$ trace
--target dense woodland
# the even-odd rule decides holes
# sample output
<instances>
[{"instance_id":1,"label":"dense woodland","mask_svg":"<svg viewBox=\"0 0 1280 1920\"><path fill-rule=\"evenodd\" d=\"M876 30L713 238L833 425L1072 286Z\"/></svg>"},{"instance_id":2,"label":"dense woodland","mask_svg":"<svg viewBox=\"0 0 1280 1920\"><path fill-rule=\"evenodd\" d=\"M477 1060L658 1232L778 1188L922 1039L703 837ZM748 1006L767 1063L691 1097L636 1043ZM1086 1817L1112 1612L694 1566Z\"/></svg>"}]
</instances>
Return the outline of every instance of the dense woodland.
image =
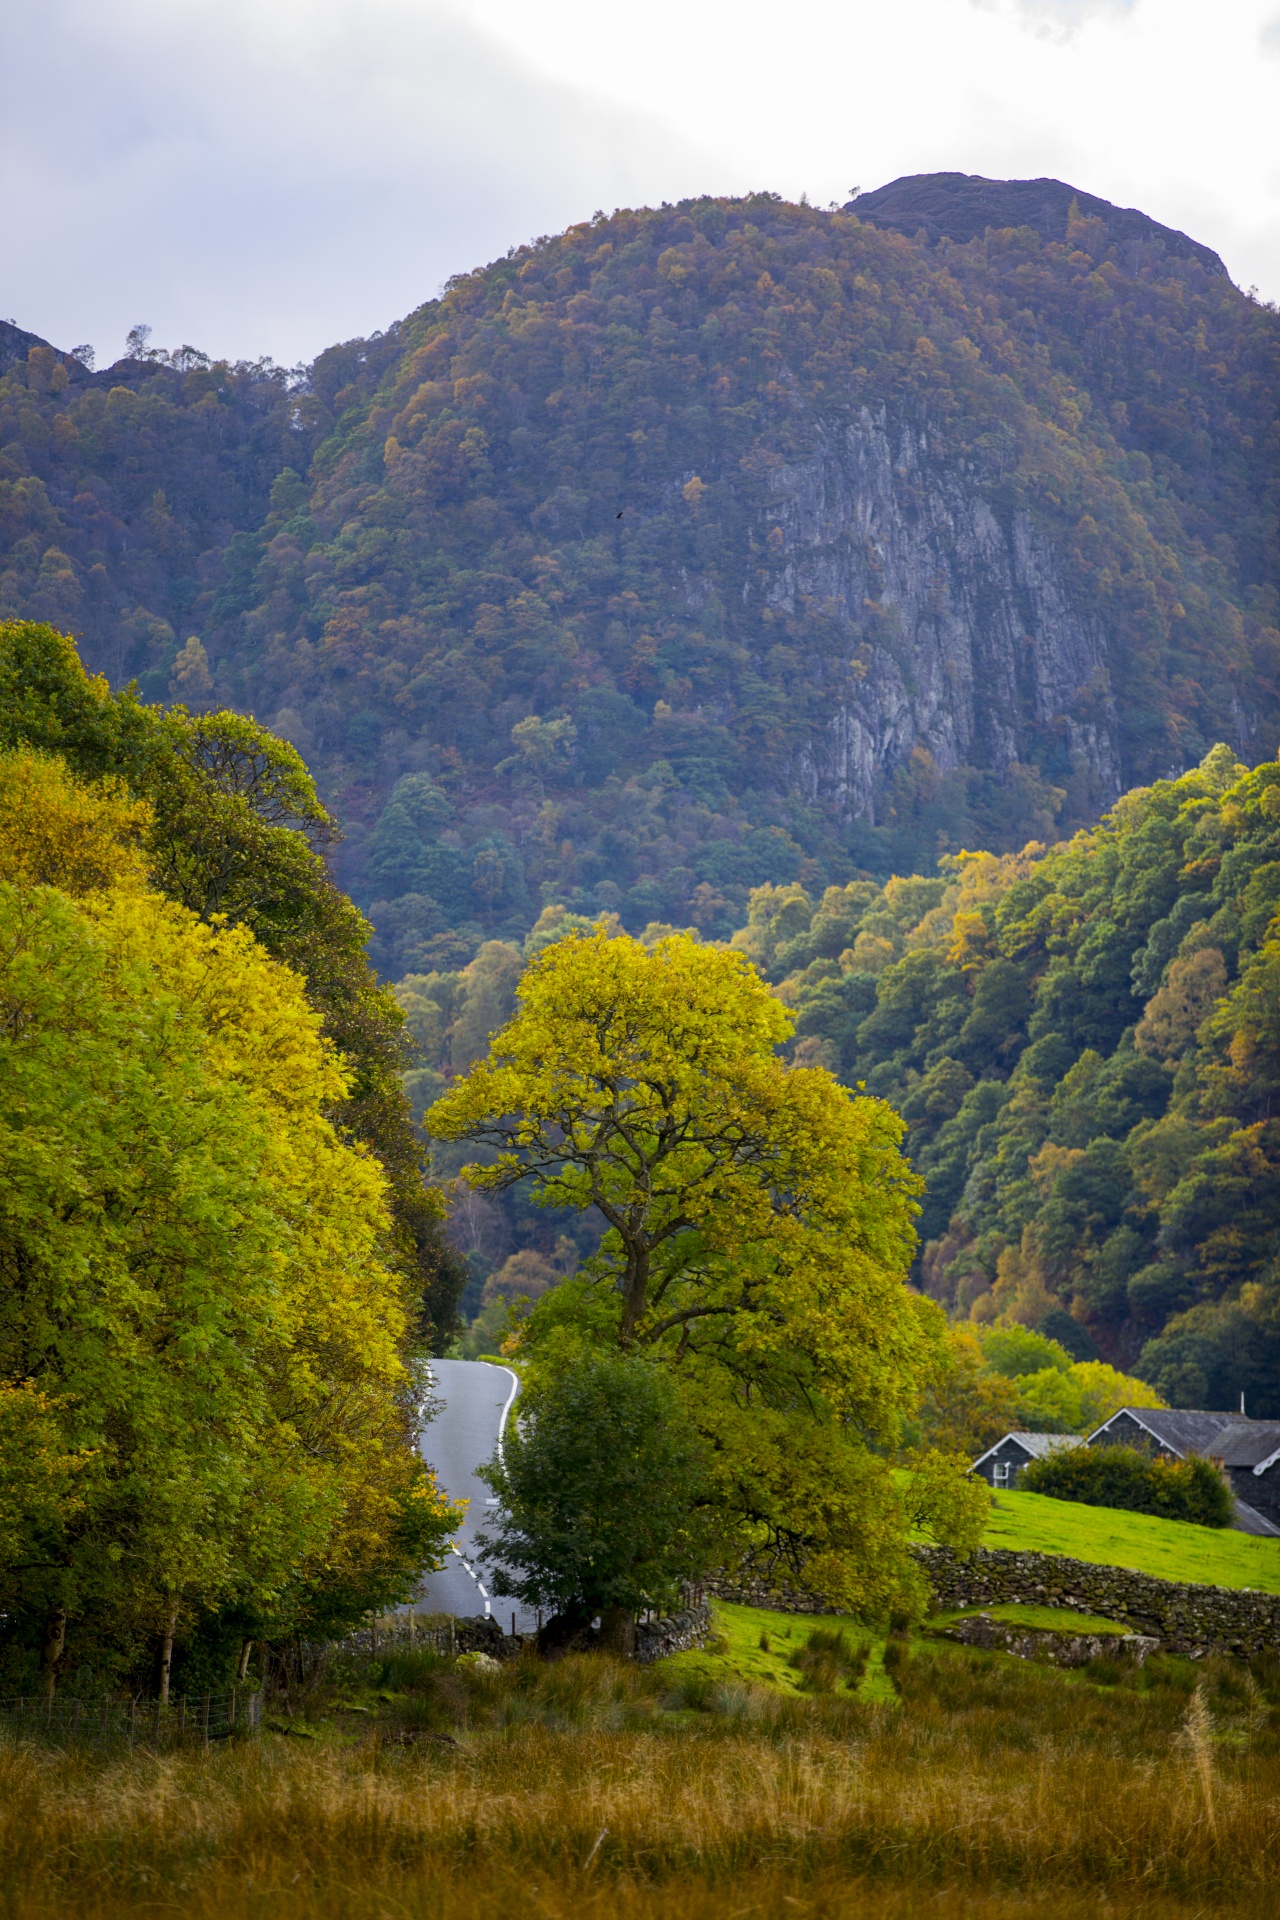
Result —
<instances>
[{"instance_id":1,"label":"dense woodland","mask_svg":"<svg viewBox=\"0 0 1280 1920\"><path fill-rule=\"evenodd\" d=\"M1003 1316L1046 1328L1080 1355L1132 1367L1174 1405L1234 1408L1242 1391L1252 1414L1280 1414L1280 1136L1275 1109L1280 1057L1280 766L1272 760L1249 773L1220 746L1193 773L1128 793L1098 826L1054 847L946 858L935 876L857 883L812 897L796 886L758 890L747 927L733 936L797 1012L797 1054L890 1101L909 1123L908 1154L924 1176L922 1284L958 1317L984 1324Z\"/></svg>"},{"instance_id":2,"label":"dense woodland","mask_svg":"<svg viewBox=\"0 0 1280 1920\"><path fill-rule=\"evenodd\" d=\"M1000 1318L1042 1329L1063 1346L1056 1364L1105 1362L1146 1379L1169 1404L1234 1408L1242 1391L1253 1414L1280 1414L1280 1140L1273 1106L1280 1069L1280 763L1248 771L1221 745L1192 773L1128 793L1097 827L1049 847L1033 841L1017 853L947 855L933 873L810 891L798 883L759 887L731 944L753 960L797 1018L791 1055L889 1102L908 1121L907 1155L924 1176L919 1283L977 1331ZM546 908L523 945L488 941L466 968L408 975L394 989L422 1058L406 1081L419 1113L483 1052L484 1034L510 1017L526 961L575 923L563 909ZM595 1244L577 1221L472 1193L455 1212L453 1231L472 1268L466 1310L482 1310L474 1350L493 1350L513 1300L538 1297ZM1048 1403L1034 1410L1037 1426L1061 1424Z\"/></svg>"}]
</instances>

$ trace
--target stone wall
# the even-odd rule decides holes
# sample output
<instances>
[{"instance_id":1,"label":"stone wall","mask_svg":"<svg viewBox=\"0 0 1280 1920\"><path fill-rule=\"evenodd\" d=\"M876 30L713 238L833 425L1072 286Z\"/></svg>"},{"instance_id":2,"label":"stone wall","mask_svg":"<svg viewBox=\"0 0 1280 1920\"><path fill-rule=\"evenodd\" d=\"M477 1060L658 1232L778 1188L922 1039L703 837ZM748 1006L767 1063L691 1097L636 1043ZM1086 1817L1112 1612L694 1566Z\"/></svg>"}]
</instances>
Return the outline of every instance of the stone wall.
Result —
<instances>
[{"instance_id":1,"label":"stone wall","mask_svg":"<svg viewBox=\"0 0 1280 1920\"><path fill-rule=\"evenodd\" d=\"M1174 1583L1144 1574L1041 1553L981 1548L964 1560L945 1548L919 1548L916 1555L930 1577L939 1610L1017 1602L1071 1607L1122 1623L1133 1631L1157 1637L1166 1650L1199 1657L1211 1652L1247 1658L1267 1651L1280 1652L1280 1595L1206 1585Z\"/></svg>"},{"instance_id":2,"label":"stone wall","mask_svg":"<svg viewBox=\"0 0 1280 1920\"><path fill-rule=\"evenodd\" d=\"M1162 1643L1156 1637L1125 1633L1071 1634L1053 1629L1025 1629L981 1613L964 1617L953 1626L940 1630L942 1637L966 1645L1007 1652L1024 1659L1041 1660L1066 1668L1082 1667L1097 1659L1119 1660L1141 1666L1150 1654L1159 1650Z\"/></svg>"},{"instance_id":3,"label":"stone wall","mask_svg":"<svg viewBox=\"0 0 1280 1920\"><path fill-rule=\"evenodd\" d=\"M675 1615L637 1624L634 1658L641 1664L648 1664L672 1654L702 1647L706 1644L711 1632L711 1609L706 1601L688 1607Z\"/></svg>"},{"instance_id":4,"label":"stone wall","mask_svg":"<svg viewBox=\"0 0 1280 1920\"><path fill-rule=\"evenodd\" d=\"M829 1616L840 1614L844 1611L827 1599L808 1591L777 1585L747 1575L736 1580L713 1578L704 1582L706 1591L725 1602L781 1612Z\"/></svg>"}]
</instances>

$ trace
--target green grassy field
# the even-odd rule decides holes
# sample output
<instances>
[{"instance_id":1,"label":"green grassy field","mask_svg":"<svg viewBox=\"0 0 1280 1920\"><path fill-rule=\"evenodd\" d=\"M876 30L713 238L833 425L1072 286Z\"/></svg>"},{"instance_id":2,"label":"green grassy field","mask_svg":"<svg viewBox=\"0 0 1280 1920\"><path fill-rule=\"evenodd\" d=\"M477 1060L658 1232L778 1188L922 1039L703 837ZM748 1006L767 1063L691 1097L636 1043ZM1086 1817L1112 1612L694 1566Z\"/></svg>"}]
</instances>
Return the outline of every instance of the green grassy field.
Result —
<instances>
[{"instance_id":1,"label":"green grassy field","mask_svg":"<svg viewBox=\"0 0 1280 1920\"><path fill-rule=\"evenodd\" d=\"M736 1681L768 1687L797 1698L804 1692L801 1673L790 1662L816 1628L844 1633L853 1645L865 1644L869 1649L866 1673L856 1690L861 1699L891 1701L897 1697L883 1669L883 1640L847 1617L798 1615L717 1601L714 1611L717 1637L712 1650L675 1655L663 1667L682 1677L702 1676L715 1685Z\"/></svg>"},{"instance_id":2,"label":"green grassy field","mask_svg":"<svg viewBox=\"0 0 1280 1920\"><path fill-rule=\"evenodd\" d=\"M981 1611L1007 1624L1077 1635L1124 1634L1128 1629L1116 1622L1099 1616L1064 1608L1036 1604L1008 1603L981 1608L970 1607L937 1614L931 1617L930 1626L942 1626Z\"/></svg>"},{"instance_id":3,"label":"green grassy field","mask_svg":"<svg viewBox=\"0 0 1280 1920\"><path fill-rule=\"evenodd\" d=\"M1065 1555L1103 1565L1128 1568L1166 1579L1280 1593L1280 1539L1255 1538L1230 1529L1216 1529L1064 1501L1026 1492L1002 1492L997 1496L984 1541L987 1547L1037 1551Z\"/></svg>"},{"instance_id":4,"label":"green grassy field","mask_svg":"<svg viewBox=\"0 0 1280 1920\"><path fill-rule=\"evenodd\" d=\"M700 1679L710 1688L736 1684L765 1687L795 1699L808 1692L802 1670L791 1662L816 1628L843 1633L853 1647L864 1645L869 1651L864 1675L855 1685L837 1690L853 1692L864 1701L890 1703L898 1697L884 1667L884 1637L845 1616L809 1616L719 1602L714 1609L716 1637L709 1649L676 1655L663 1662L663 1670L677 1676L682 1684L694 1684ZM1074 1634L1121 1634L1127 1629L1101 1617L1069 1609L1025 1604L1008 1604L985 1608L993 1617L1017 1625ZM941 1627L979 1609L972 1608L941 1613L930 1619L929 1627ZM912 1635L913 1646L922 1644L921 1635Z\"/></svg>"}]
</instances>

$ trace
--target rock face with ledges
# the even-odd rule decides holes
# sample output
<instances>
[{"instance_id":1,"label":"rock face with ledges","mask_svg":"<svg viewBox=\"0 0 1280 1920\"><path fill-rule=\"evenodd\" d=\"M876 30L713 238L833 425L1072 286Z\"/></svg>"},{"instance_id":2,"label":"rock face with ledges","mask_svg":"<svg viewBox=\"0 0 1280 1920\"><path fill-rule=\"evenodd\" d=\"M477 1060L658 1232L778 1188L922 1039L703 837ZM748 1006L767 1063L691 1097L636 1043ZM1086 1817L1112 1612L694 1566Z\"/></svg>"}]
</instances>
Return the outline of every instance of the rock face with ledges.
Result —
<instances>
[{"instance_id":1,"label":"rock face with ledges","mask_svg":"<svg viewBox=\"0 0 1280 1920\"><path fill-rule=\"evenodd\" d=\"M1104 627L1068 590L1060 554L1025 510L997 511L984 476L950 455L941 436L864 407L853 425L821 432L815 452L774 472L770 512L781 532L785 565L766 596L771 608L792 616L806 601L824 603L850 624L850 632L875 630L860 651L851 697L838 700L827 724L800 752L798 778L809 799L834 805L841 816L873 820L887 775L921 746L944 771L975 762L1001 771L1032 757L1035 739L1058 729L1074 764L1087 768L1094 806L1106 806L1122 789L1120 754ZM1089 698L1090 718L1078 715L1083 696Z\"/></svg>"}]
</instances>

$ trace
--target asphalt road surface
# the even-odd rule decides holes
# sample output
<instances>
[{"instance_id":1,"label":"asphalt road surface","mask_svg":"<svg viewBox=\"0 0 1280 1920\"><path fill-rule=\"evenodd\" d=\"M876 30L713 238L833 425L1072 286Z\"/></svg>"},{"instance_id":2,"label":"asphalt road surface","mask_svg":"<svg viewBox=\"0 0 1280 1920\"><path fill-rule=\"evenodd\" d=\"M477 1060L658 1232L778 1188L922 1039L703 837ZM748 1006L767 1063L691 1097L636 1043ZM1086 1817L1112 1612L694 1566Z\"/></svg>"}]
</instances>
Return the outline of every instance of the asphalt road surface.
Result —
<instances>
[{"instance_id":1,"label":"asphalt road surface","mask_svg":"<svg viewBox=\"0 0 1280 1920\"><path fill-rule=\"evenodd\" d=\"M510 1632L513 1612L519 1633L536 1629L536 1614L516 1601L494 1595L491 1570L478 1556L474 1540L496 1507L489 1487L477 1477L477 1469L493 1456L519 1384L513 1371L486 1363L438 1359L430 1362L437 1389L433 1397L437 1412L418 1437L421 1456L434 1468L439 1484L451 1498L469 1500L467 1513L442 1570L425 1577L415 1604L418 1611L450 1613L462 1617L491 1612L506 1632Z\"/></svg>"}]
</instances>

